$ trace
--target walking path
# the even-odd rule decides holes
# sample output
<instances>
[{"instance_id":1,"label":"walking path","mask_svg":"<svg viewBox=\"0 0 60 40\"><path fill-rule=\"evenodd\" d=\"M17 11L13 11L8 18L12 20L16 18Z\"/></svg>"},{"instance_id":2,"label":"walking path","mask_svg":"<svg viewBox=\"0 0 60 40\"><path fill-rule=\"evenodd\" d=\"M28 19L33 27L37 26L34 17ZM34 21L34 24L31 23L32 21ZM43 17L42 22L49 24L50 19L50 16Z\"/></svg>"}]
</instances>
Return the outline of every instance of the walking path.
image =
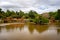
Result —
<instances>
[{"instance_id":1,"label":"walking path","mask_svg":"<svg viewBox=\"0 0 60 40\"><path fill-rule=\"evenodd\" d=\"M19 23L3 23L1 24L0 25L0 26L4 26L14 24L21 24ZM22 24L23 24L23 23L22 22Z\"/></svg>"}]
</instances>

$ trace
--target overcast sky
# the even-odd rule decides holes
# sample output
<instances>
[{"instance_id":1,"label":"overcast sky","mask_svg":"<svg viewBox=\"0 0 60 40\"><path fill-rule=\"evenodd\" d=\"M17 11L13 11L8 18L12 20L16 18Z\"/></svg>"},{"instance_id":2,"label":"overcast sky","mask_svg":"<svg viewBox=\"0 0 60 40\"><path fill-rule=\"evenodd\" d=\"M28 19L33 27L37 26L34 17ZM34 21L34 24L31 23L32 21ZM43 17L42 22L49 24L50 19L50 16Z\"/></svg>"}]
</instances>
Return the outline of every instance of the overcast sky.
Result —
<instances>
[{"instance_id":1,"label":"overcast sky","mask_svg":"<svg viewBox=\"0 0 60 40\"><path fill-rule=\"evenodd\" d=\"M8 9L16 11L21 10L25 11L26 12L30 10L34 10L38 12L39 13L45 12L54 11L60 8L60 0L0 0L0 8L2 8L4 10Z\"/></svg>"}]
</instances>

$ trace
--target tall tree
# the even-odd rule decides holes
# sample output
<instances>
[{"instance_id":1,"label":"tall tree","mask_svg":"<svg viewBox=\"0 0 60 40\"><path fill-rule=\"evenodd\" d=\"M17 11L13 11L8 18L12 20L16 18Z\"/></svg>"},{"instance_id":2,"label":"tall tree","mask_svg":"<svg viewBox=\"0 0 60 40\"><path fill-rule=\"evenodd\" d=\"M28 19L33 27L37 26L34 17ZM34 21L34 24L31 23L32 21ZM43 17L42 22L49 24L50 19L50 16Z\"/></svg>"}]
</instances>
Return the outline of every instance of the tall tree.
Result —
<instances>
[{"instance_id":1,"label":"tall tree","mask_svg":"<svg viewBox=\"0 0 60 40\"><path fill-rule=\"evenodd\" d=\"M58 9L55 19L58 20L60 20L60 9Z\"/></svg>"},{"instance_id":2,"label":"tall tree","mask_svg":"<svg viewBox=\"0 0 60 40\"><path fill-rule=\"evenodd\" d=\"M20 18L24 16L24 12L20 10L19 12L16 12L17 16L16 14L17 18Z\"/></svg>"},{"instance_id":3,"label":"tall tree","mask_svg":"<svg viewBox=\"0 0 60 40\"><path fill-rule=\"evenodd\" d=\"M0 7L0 12L1 14L2 10Z\"/></svg>"},{"instance_id":4,"label":"tall tree","mask_svg":"<svg viewBox=\"0 0 60 40\"><path fill-rule=\"evenodd\" d=\"M8 10L6 12L6 17L7 17L11 16L11 12L12 11Z\"/></svg>"},{"instance_id":5,"label":"tall tree","mask_svg":"<svg viewBox=\"0 0 60 40\"><path fill-rule=\"evenodd\" d=\"M30 10L28 14L30 18L34 19L35 18L35 14L38 14L34 11Z\"/></svg>"}]
</instances>

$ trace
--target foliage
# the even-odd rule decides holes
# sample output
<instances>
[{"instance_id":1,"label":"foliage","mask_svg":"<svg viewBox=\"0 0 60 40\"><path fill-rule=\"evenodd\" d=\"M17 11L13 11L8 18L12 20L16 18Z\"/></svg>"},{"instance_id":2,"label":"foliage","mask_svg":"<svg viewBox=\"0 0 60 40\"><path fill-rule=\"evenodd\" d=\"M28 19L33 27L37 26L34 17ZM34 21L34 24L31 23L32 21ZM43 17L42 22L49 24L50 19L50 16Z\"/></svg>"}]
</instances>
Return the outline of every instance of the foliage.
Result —
<instances>
[{"instance_id":1,"label":"foliage","mask_svg":"<svg viewBox=\"0 0 60 40\"><path fill-rule=\"evenodd\" d=\"M18 14L19 18L23 17L24 16L24 12L20 10Z\"/></svg>"},{"instance_id":2,"label":"foliage","mask_svg":"<svg viewBox=\"0 0 60 40\"><path fill-rule=\"evenodd\" d=\"M58 20L60 20L60 9L58 9L55 19Z\"/></svg>"},{"instance_id":3,"label":"foliage","mask_svg":"<svg viewBox=\"0 0 60 40\"><path fill-rule=\"evenodd\" d=\"M41 16L38 18L34 19L34 22L37 24L44 24L49 22L49 20L48 19Z\"/></svg>"},{"instance_id":4,"label":"foliage","mask_svg":"<svg viewBox=\"0 0 60 40\"><path fill-rule=\"evenodd\" d=\"M49 19L51 19L53 17L55 19L57 12L49 12Z\"/></svg>"},{"instance_id":5,"label":"foliage","mask_svg":"<svg viewBox=\"0 0 60 40\"><path fill-rule=\"evenodd\" d=\"M28 13L25 13L24 17L25 15L25 19L28 19L29 18Z\"/></svg>"},{"instance_id":6,"label":"foliage","mask_svg":"<svg viewBox=\"0 0 60 40\"><path fill-rule=\"evenodd\" d=\"M28 14L30 18L34 19L37 14L37 12L31 10L31 12L30 10Z\"/></svg>"},{"instance_id":7,"label":"foliage","mask_svg":"<svg viewBox=\"0 0 60 40\"><path fill-rule=\"evenodd\" d=\"M24 16L25 19L29 19L31 23L32 22L33 22L37 24L42 24L49 23L49 19L44 17L36 12L36 11L31 10L27 13L24 13L24 12L20 10L19 13L17 10L16 12L14 11L7 10L6 12L2 11L1 7L0 9L0 19L4 19L8 17L13 18L23 18ZM51 19L52 17L55 18L56 20L60 20L60 9L57 10L59 11L52 12L48 12Z\"/></svg>"}]
</instances>

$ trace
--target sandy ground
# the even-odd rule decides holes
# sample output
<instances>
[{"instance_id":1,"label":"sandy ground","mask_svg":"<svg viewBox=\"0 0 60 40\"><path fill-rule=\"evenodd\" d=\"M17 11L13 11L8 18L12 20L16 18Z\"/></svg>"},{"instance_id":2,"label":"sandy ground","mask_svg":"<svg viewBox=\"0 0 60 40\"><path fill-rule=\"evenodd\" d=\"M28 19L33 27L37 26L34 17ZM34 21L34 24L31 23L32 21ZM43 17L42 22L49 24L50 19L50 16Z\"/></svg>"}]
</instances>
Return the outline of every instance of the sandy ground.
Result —
<instances>
[{"instance_id":1,"label":"sandy ground","mask_svg":"<svg viewBox=\"0 0 60 40\"><path fill-rule=\"evenodd\" d=\"M19 23L3 23L1 24L0 25L0 26L4 26L14 24L21 24Z\"/></svg>"}]
</instances>

